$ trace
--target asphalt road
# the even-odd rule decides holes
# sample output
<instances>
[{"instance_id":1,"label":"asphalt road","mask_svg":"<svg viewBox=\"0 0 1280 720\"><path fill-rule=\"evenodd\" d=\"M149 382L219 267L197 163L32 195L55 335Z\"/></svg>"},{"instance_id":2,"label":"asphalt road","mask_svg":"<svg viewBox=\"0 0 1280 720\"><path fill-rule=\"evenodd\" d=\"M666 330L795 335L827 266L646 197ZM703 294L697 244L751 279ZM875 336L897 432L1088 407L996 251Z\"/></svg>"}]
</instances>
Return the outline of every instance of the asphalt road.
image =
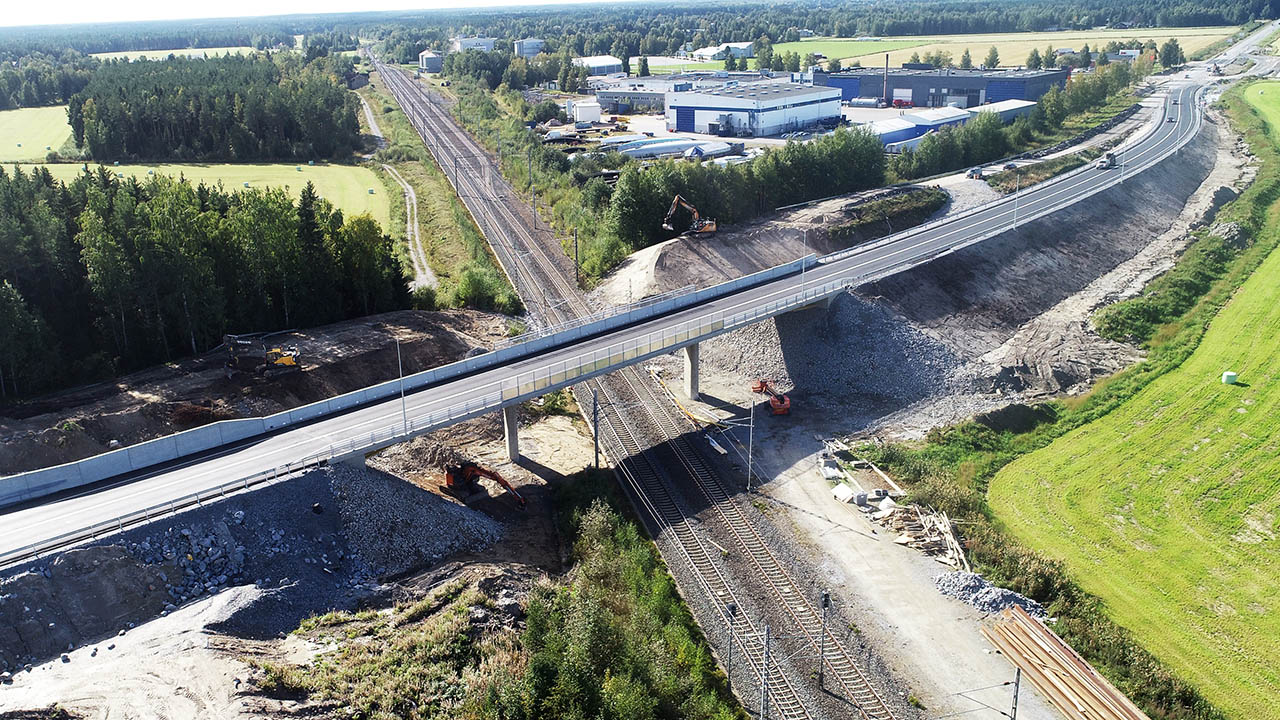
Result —
<instances>
[{"instance_id":1,"label":"asphalt road","mask_svg":"<svg viewBox=\"0 0 1280 720\"><path fill-rule=\"evenodd\" d=\"M1088 170L1024 190L1015 198L1006 198L948 222L922 228L860 248L799 275L789 276L605 335L414 393L406 398L406 412L411 418L493 394L506 379L714 312L738 312L791 296L801 290L839 279L860 283L899 271L998 233L1015 217L1026 218L1072 202L1120 180L1121 169ZM401 423L401 401L396 398L308 425L222 449L214 455L194 458L182 465L115 483L102 483L85 493L55 497L43 505L23 506L0 513L0 554L195 492L294 461L340 443ZM1186 143L1200 125L1200 112L1194 98L1200 86L1193 80L1172 80L1168 94L1179 99L1178 105L1167 104L1166 113L1174 122L1159 122L1147 137L1121 152L1125 175L1142 171Z\"/></svg>"}]
</instances>

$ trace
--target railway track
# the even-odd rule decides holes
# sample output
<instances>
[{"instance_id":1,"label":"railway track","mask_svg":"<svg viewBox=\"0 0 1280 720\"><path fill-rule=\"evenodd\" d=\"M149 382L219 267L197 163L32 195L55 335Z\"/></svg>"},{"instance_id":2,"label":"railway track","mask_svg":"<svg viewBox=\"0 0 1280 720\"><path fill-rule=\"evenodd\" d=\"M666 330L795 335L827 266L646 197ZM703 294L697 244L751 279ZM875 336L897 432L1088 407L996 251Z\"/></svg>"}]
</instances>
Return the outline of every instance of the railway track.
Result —
<instances>
[{"instance_id":1,"label":"railway track","mask_svg":"<svg viewBox=\"0 0 1280 720\"><path fill-rule=\"evenodd\" d=\"M677 481L687 486L686 477L674 478L655 457L655 447L668 447L727 533L736 541L764 587L803 635L814 656L825 646L824 663L845 698L865 720L896 720L895 716L836 635L828 630L825 640L817 638L821 624L818 608L803 593L724 487L721 480L686 437L693 429L683 416L677 418L669 401L655 390L653 381L632 368L572 388L580 407L586 407L592 391L608 401L599 432L637 508L650 519L655 536L667 531L671 542L711 604L724 627L732 627L729 641L746 661L757 684L767 682L769 717L812 718L809 708L786 672L772 672L761 625L746 611L731 616L728 605L746 608L733 590L714 554L709 552L671 492ZM442 168L453 167L451 182L492 245L504 269L522 298L539 297L541 305L531 308L545 324L559 322L592 312L578 288L567 281L566 262L558 262L535 235L521 211L513 210L514 189L492 170L496 161L477 141L455 124L445 108L400 71L379 64L377 68ZM466 172L479 157L485 160L489 174Z\"/></svg>"}]
</instances>

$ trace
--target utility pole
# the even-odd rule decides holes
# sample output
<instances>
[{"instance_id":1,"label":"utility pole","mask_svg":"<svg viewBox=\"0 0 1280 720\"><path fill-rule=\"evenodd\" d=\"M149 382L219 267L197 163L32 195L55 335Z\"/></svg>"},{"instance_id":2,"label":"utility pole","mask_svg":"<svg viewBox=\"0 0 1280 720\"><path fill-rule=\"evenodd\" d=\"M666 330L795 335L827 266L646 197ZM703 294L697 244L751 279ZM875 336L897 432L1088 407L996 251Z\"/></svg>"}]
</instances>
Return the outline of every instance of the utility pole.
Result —
<instances>
[{"instance_id":1,"label":"utility pole","mask_svg":"<svg viewBox=\"0 0 1280 720\"><path fill-rule=\"evenodd\" d=\"M592 424L593 432L594 454L594 466L598 469L600 465L599 458L599 413L598 392L596 388L592 388L593 417Z\"/></svg>"},{"instance_id":2,"label":"utility pole","mask_svg":"<svg viewBox=\"0 0 1280 720\"><path fill-rule=\"evenodd\" d=\"M830 604L830 595L829 591L823 591L821 598L821 606L822 610L821 627L819 642L818 671L818 685L820 689L823 688L824 680L825 639L828 616L828 611Z\"/></svg>"},{"instance_id":3,"label":"utility pole","mask_svg":"<svg viewBox=\"0 0 1280 720\"><path fill-rule=\"evenodd\" d=\"M536 230L537 222L536 201L535 188L533 174L533 154L531 145L528 152L528 186L531 202L531 210L533 218L533 226Z\"/></svg>"},{"instance_id":4,"label":"utility pole","mask_svg":"<svg viewBox=\"0 0 1280 720\"><path fill-rule=\"evenodd\" d=\"M728 614L727 629L727 648L726 675L729 689L732 693L732 662L733 642L735 638L733 627L739 609L735 603L727 603L726 610Z\"/></svg>"},{"instance_id":5,"label":"utility pole","mask_svg":"<svg viewBox=\"0 0 1280 720\"><path fill-rule=\"evenodd\" d=\"M573 232L574 253L575 269L575 285L580 284L579 267L578 230L575 228Z\"/></svg>"},{"instance_id":6,"label":"utility pole","mask_svg":"<svg viewBox=\"0 0 1280 720\"><path fill-rule=\"evenodd\" d=\"M808 256L807 243L807 228L802 231L802 238L804 246L804 249L802 257L802 285L804 281L805 273L807 263L803 260Z\"/></svg>"},{"instance_id":7,"label":"utility pole","mask_svg":"<svg viewBox=\"0 0 1280 720\"><path fill-rule=\"evenodd\" d=\"M769 698L768 685L770 654L770 626L766 623L764 627L764 649L762 666L761 671L761 685L760 720L767 720L769 711L768 706Z\"/></svg>"},{"instance_id":8,"label":"utility pole","mask_svg":"<svg viewBox=\"0 0 1280 720\"><path fill-rule=\"evenodd\" d=\"M403 368L401 358L401 352L399 340L397 336L396 340L397 360L399 376L399 382L402 410L402 419L405 435L408 431L407 414L407 410L405 398Z\"/></svg>"},{"instance_id":9,"label":"utility pole","mask_svg":"<svg viewBox=\"0 0 1280 720\"><path fill-rule=\"evenodd\" d=\"M1016 668L1012 705L1010 716L1010 720L1016 720L1018 707L1018 699L1020 684L1021 668Z\"/></svg>"}]
</instances>

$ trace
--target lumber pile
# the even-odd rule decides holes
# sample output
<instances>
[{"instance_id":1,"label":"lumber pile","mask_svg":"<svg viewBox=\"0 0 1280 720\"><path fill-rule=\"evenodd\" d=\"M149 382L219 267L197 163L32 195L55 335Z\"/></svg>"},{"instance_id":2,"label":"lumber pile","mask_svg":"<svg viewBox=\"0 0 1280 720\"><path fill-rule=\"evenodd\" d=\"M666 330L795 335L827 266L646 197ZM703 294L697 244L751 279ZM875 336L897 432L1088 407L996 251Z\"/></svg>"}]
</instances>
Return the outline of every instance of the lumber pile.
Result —
<instances>
[{"instance_id":1,"label":"lumber pile","mask_svg":"<svg viewBox=\"0 0 1280 720\"><path fill-rule=\"evenodd\" d=\"M871 514L872 520L897 533L894 543L916 549L951 567L966 571L971 569L951 521L945 513L914 505L898 505L889 499L880 503L879 510Z\"/></svg>"},{"instance_id":2,"label":"lumber pile","mask_svg":"<svg viewBox=\"0 0 1280 720\"><path fill-rule=\"evenodd\" d=\"M993 625L981 627L983 634L1022 671L1024 677L1069 720L1149 720L1147 716L1045 625L1033 618L1020 607L1014 606L1003 611Z\"/></svg>"}]
</instances>

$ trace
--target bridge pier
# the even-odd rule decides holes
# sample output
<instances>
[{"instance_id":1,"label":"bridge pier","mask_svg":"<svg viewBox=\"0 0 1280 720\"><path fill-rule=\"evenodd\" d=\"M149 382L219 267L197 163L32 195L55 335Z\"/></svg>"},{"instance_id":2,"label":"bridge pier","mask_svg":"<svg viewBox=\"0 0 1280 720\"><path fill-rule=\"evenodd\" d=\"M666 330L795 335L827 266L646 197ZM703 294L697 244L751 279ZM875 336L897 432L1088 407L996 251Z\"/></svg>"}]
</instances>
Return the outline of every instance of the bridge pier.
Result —
<instances>
[{"instance_id":1,"label":"bridge pier","mask_svg":"<svg viewBox=\"0 0 1280 720\"><path fill-rule=\"evenodd\" d=\"M330 464L336 463L350 466L359 469L365 469L367 466L367 455L362 451L331 460Z\"/></svg>"},{"instance_id":2,"label":"bridge pier","mask_svg":"<svg viewBox=\"0 0 1280 720\"><path fill-rule=\"evenodd\" d=\"M511 462L516 462L520 459L518 440L518 405L510 405L502 409L502 413L504 433L508 457Z\"/></svg>"},{"instance_id":3,"label":"bridge pier","mask_svg":"<svg viewBox=\"0 0 1280 720\"><path fill-rule=\"evenodd\" d=\"M683 348L682 353L684 364L684 388L686 396L691 400L697 400L699 396L699 366L700 344L694 343Z\"/></svg>"}]
</instances>

